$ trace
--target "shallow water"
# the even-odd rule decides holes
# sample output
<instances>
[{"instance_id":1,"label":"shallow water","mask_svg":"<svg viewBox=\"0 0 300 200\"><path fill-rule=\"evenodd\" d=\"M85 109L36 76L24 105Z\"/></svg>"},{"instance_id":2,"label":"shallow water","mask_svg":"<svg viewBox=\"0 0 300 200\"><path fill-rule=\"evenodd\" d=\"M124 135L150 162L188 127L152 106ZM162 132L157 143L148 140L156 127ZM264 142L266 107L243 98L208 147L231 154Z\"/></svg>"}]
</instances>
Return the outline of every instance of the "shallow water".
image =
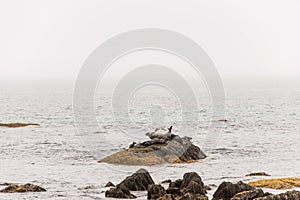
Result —
<instances>
[{"instance_id":1,"label":"shallow water","mask_svg":"<svg viewBox=\"0 0 300 200\"><path fill-rule=\"evenodd\" d=\"M96 111L99 124L99 128L91 133L99 144L100 153L96 155L90 152L90 148L86 146L86 141L82 135L76 128L72 106L72 89L62 90L45 89L41 90L31 90L15 91L3 90L0 95L0 104L1 122L26 122L39 123L42 127L6 128L0 128L0 169L1 173L0 182L25 183L29 182L42 186L48 190L44 193L10 194L0 194L0 199L104 199L105 184L109 181L117 183L138 168L134 167L123 167L97 163L101 156L108 155L122 148L126 148L132 141L145 139L144 133L148 132L149 118L149 109L155 104L166 108L166 125L179 120L176 101L172 97L163 95L159 92L151 91L137 95L132 104L131 114L140 130L139 135L121 134L111 115L109 104L110 99L104 96L96 95ZM247 173L264 171L275 177L300 176L300 160L299 156L300 138L299 132L300 118L300 87L294 84L292 86L286 85L269 84L264 87L250 85L243 87L228 82L225 86L226 92L226 123L222 122L222 129L212 129L221 133L217 144L207 153L208 157L198 162L190 164L170 164L163 166L147 167L155 181L159 182L164 180L181 178L185 172L196 171L202 178L205 184L219 184L223 181L248 181L258 179L254 177L245 177ZM194 143L201 146L206 137L210 122L210 105L204 93L200 103L201 109L194 111L200 114L199 122L192 122L199 128L196 135L193 135ZM145 193L136 193L141 199L145 199ZM90 185L96 185L95 189L82 189ZM109 146L102 140L103 136L110 141Z\"/></svg>"}]
</instances>

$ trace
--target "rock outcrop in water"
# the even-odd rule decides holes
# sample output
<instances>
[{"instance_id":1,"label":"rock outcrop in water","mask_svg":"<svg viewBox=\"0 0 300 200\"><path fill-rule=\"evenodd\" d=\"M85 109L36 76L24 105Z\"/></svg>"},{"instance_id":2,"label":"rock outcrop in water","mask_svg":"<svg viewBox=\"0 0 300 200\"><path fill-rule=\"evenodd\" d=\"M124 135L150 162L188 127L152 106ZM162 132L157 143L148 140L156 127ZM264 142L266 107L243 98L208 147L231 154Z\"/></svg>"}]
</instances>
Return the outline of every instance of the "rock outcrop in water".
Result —
<instances>
[{"instance_id":1,"label":"rock outcrop in water","mask_svg":"<svg viewBox=\"0 0 300 200\"><path fill-rule=\"evenodd\" d=\"M295 187L300 187L300 178L277 178L279 179L274 179L260 180L252 182L251 182L248 184L254 187L267 188L281 190L286 190L291 189Z\"/></svg>"},{"instance_id":2,"label":"rock outcrop in water","mask_svg":"<svg viewBox=\"0 0 300 200\"><path fill-rule=\"evenodd\" d=\"M32 184L27 183L29 184L22 185L10 184L5 188L1 190L0 191L2 193L17 193L34 192L44 192L47 190L43 188Z\"/></svg>"},{"instance_id":3,"label":"rock outcrop in water","mask_svg":"<svg viewBox=\"0 0 300 200\"><path fill-rule=\"evenodd\" d=\"M150 165L157 165L167 163L185 163L194 162L200 159L206 158L206 156L201 150L201 149L193 144L187 136L182 138L176 135L172 135L171 139L154 138L148 141L143 142L135 145L131 148L125 149L104 158L97 162L103 162L112 164L127 165L143 165L141 166Z\"/></svg>"},{"instance_id":4,"label":"rock outcrop in water","mask_svg":"<svg viewBox=\"0 0 300 200\"><path fill-rule=\"evenodd\" d=\"M0 123L0 127L1 127L16 128L30 126L40 126L39 124L29 123Z\"/></svg>"}]
</instances>

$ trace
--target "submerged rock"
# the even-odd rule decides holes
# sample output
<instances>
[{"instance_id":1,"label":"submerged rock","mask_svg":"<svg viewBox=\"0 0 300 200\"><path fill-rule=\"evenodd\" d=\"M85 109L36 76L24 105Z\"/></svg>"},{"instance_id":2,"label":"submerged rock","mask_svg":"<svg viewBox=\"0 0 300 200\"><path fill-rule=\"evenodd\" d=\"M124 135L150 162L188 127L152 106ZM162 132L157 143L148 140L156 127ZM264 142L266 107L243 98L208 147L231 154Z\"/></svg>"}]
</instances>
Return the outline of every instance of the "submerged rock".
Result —
<instances>
[{"instance_id":1,"label":"submerged rock","mask_svg":"<svg viewBox=\"0 0 300 200\"><path fill-rule=\"evenodd\" d=\"M40 126L39 124L29 123L0 123L0 127L16 128L20 127L33 126Z\"/></svg>"},{"instance_id":2,"label":"submerged rock","mask_svg":"<svg viewBox=\"0 0 300 200\"><path fill-rule=\"evenodd\" d=\"M148 193L147 198L150 200L155 200L159 198L160 197L164 196L166 193L165 189L161 185L151 184L153 185L149 185L148 189Z\"/></svg>"},{"instance_id":3,"label":"submerged rock","mask_svg":"<svg viewBox=\"0 0 300 200\"><path fill-rule=\"evenodd\" d=\"M130 176L126 177L127 178L117 185L117 187L119 186L123 186L130 190L131 191L145 191L147 190L149 185L154 184L155 184L152 178L147 170L143 169L139 169L139 170Z\"/></svg>"},{"instance_id":4,"label":"submerged rock","mask_svg":"<svg viewBox=\"0 0 300 200\"><path fill-rule=\"evenodd\" d=\"M300 198L300 192L298 191L288 191L288 192L280 194L274 195L270 195L263 197L255 198L255 200L299 200Z\"/></svg>"},{"instance_id":5,"label":"submerged rock","mask_svg":"<svg viewBox=\"0 0 300 200\"><path fill-rule=\"evenodd\" d=\"M104 158L97 162L102 162L114 164L127 165L157 165L167 163L184 163L193 162L197 160L206 158L206 155L202 152L200 148L191 143L191 141L187 138L182 138L174 135L171 140L166 140L154 138L153 140L146 141L136 145L128 149L122 150L118 152Z\"/></svg>"},{"instance_id":6,"label":"submerged rock","mask_svg":"<svg viewBox=\"0 0 300 200\"><path fill-rule=\"evenodd\" d=\"M129 199L133 199L137 197L131 193L128 189L128 188L125 187L121 185L122 186L119 186L111 188L105 192L105 197L118 198Z\"/></svg>"},{"instance_id":7,"label":"submerged rock","mask_svg":"<svg viewBox=\"0 0 300 200\"><path fill-rule=\"evenodd\" d=\"M262 180L251 182L248 184L254 187L267 188L280 190L284 190L291 189L295 187L300 187L300 178L280 178L276 179L272 179Z\"/></svg>"},{"instance_id":8,"label":"submerged rock","mask_svg":"<svg viewBox=\"0 0 300 200\"><path fill-rule=\"evenodd\" d=\"M245 175L248 176L272 176L264 172L255 172L257 173L252 173Z\"/></svg>"},{"instance_id":9,"label":"submerged rock","mask_svg":"<svg viewBox=\"0 0 300 200\"><path fill-rule=\"evenodd\" d=\"M1 193L17 193L34 192L44 192L47 190L43 188L32 184L27 183L29 184L21 185L11 184L7 187L2 190L0 190Z\"/></svg>"},{"instance_id":10,"label":"submerged rock","mask_svg":"<svg viewBox=\"0 0 300 200\"><path fill-rule=\"evenodd\" d=\"M234 184L230 182L224 182L219 186L217 190L214 194L213 196L213 200L221 200L219 199L225 200L229 200L237 194L241 192L254 190L255 188L251 186L240 181L241 182L237 182L239 183Z\"/></svg>"}]
</instances>

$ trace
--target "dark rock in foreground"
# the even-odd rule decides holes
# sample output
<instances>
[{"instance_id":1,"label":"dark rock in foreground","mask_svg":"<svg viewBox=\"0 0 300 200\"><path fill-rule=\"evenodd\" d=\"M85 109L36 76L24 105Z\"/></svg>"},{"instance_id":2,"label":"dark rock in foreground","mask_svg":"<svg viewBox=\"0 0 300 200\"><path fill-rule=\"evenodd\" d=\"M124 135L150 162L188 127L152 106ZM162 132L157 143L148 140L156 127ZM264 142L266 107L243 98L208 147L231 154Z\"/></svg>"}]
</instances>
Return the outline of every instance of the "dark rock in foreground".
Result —
<instances>
[{"instance_id":1,"label":"dark rock in foreground","mask_svg":"<svg viewBox=\"0 0 300 200\"><path fill-rule=\"evenodd\" d=\"M14 184L10 184L10 185L2 190L0 190L1 193L17 193L34 192L44 192L47 190L43 188L32 184L18 185Z\"/></svg>"},{"instance_id":2,"label":"dark rock in foreground","mask_svg":"<svg viewBox=\"0 0 300 200\"><path fill-rule=\"evenodd\" d=\"M187 200L207 200L205 187L200 176L195 172L192 172L184 174L183 179L179 179L174 182L169 183L169 187L166 191L167 195L165 195L160 199L167 199L172 198L170 199Z\"/></svg>"},{"instance_id":3,"label":"dark rock in foreground","mask_svg":"<svg viewBox=\"0 0 300 200\"><path fill-rule=\"evenodd\" d=\"M300 192L298 191L288 191L288 192L276 195L270 195L263 197L257 198L254 200L300 200Z\"/></svg>"},{"instance_id":4,"label":"dark rock in foreground","mask_svg":"<svg viewBox=\"0 0 300 200\"><path fill-rule=\"evenodd\" d=\"M127 178L117 185L117 187L119 186L123 186L130 190L131 191L145 191L147 190L149 185L154 184L154 182L148 171L144 169L139 169L139 170L130 176L127 177Z\"/></svg>"},{"instance_id":5,"label":"dark rock in foreground","mask_svg":"<svg viewBox=\"0 0 300 200\"><path fill-rule=\"evenodd\" d=\"M0 127L16 128L20 127L33 126L40 126L39 124L27 123L0 123Z\"/></svg>"},{"instance_id":6,"label":"dark rock in foreground","mask_svg":"<svg viewBox=\"0 0 300 200\"><path fill-rule=\"evenodd\" d=\"M136 196L130 193L130 192L126 187L122 186L116 186L118 187L111 188L107 191L105 193L105 197L118 198L128 199L132 199L136 198Z\"/></svg>"},{"instance_id":7,"label":"dark rock in foreground","mask_svg":"<svg viewBox=\"0 0 300 200\"><path fill-rule=\"evenodd\" d=\"M237 194L232 198L229 200L252 200L256 198L262 197L266 196L265 195L262 189L256 189L254 190L242 192Z\"/></svg>"},{"instance_id":8,"label":"dark rock in foreground","mask_svg":"<svg viewBox=\"0 0 300 200\"><path fill-rule=\"evenodd\" d=\"M206 155L202 152L200 148L191 143L190 138L186 137L181 138L174 135L171 140L154 139L138 144L133 147L128 149L122 150L109 156L104 158L97 162L102 162L114 164L127 165L157 165L167 163L185 163L194 162L200 159L206 158Z\"/></svg>"},{"instance_id":9,"label":"dark rock in foreground","mask_svg":"<svg viewBox=\"0 0 300 200\"><path fill-rule=\"evenodd\" d=\"M225 200L229 200L237 194L241 192L255 190L255 188L250 186L250 185L244 183L240 181L241 182L237 182L239 183L234 184L230 182L224 182L219 186L217 190L214 194L213 196L213 200L221 200L219 199Z\"/></svg>"},{"instance_id":10,"label":"dark rock in foreground","mask_svg":"<svg viewBox=\"0 0 300 200\"><path fill-rule=\"evenodd\" d=\"M159 198L160 197L164 196L166 193L165 189L161 185L157 185L153 184L154 185L149 185L148 190L148 199L151 200L155 200Z\"/></svg>"}]
</instances>

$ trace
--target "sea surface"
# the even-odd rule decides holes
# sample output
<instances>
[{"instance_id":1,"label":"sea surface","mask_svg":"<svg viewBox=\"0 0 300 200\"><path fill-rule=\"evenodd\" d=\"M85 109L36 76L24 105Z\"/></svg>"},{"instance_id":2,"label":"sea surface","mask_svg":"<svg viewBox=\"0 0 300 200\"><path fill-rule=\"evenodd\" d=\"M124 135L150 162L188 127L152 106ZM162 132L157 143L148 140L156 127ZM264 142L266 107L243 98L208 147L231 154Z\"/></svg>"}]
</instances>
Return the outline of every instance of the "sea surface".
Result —
<instances>
[{"instance_id":1,"label":"sea surface","mask_svg":"<svg viewBox=\"0 0 300 200\"><path fill-rule=\"evenodd\" d=\"M22 122L39 123L40 127L30 126L22 128L0 128L0 184L7 182L24 184L31 183L44 187L48 191L44 193L0 194L0 199L104 199L105 184L110 181L116 184L122 180L140 167L127 167L110 165L97 162L100 158L113 153L123 148L127 148L132 141L141 141L148 138L143 134L154 129L150 113L156 111L161 114L163 109L164 118L155 120L157 126L166 126L174 124L174 132L180 135L180 103L171 95L158 88L147 88L135 94L128 106L131 119L135 125L132 129L136 131L131 134L129 129L121 131L120 126L122 121L116 121L111 111L111 96L99 93L95 95L95 114L97 118L99 127L89 133L99 146L90 145L84 134L78 128L74 118L73 101L73 83L63 87L58 84L46 85L33 83L27 86L1 87L0 100L0 122ZM198 127L197 132L184 134L193 137L193 142L200 147L204 145L207 135L213 132L218 134L217 142L206 151L207 158L198 162L189 164L169 164L161 166L142 167L150 171L155 183L168 179L174 180L182 177L185 172L195 171L201 176L205 184L218 185L224 181L237 181L241 180L246 182L258 179L260 177L245 177L247 173L263 171L270 174L274 177L300 177L300 83L295 79L274 79L270 80L260 79L250 80L224 80L226 112L225 119L218 122L221 126L211 128L211 102L206 91L199 91L198 99L199 109L193 111L200 117L196 120L191 118L190 126ZM146 199L146 192L138 192L139 199ZM210 198L216 187L212 185L213 191L209 191Z\"/></svg>"}]
</instances>

